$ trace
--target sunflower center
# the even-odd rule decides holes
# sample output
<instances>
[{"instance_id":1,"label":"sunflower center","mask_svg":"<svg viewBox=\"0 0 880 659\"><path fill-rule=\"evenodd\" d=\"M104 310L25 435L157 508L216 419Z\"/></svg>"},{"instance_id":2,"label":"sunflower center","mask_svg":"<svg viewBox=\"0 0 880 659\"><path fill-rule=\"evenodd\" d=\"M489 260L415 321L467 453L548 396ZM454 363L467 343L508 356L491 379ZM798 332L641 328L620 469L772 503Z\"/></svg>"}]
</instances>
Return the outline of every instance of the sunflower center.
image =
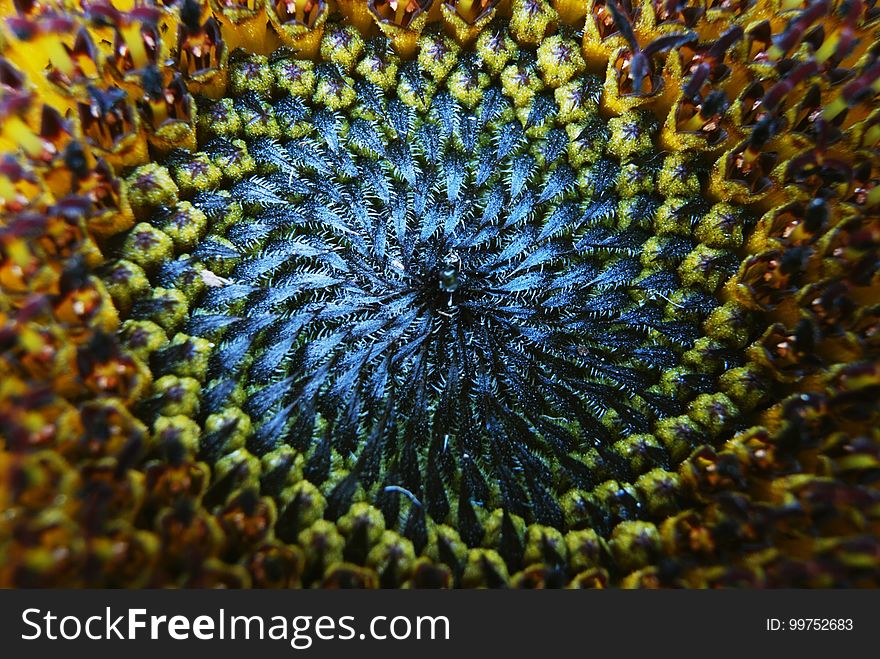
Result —
<instances>
[{"instance_id":1,"label":"sunflower center","mask_svg":"<svg viewBox=\"0 0 880 659\"><path fill-rule=\"evenodd\" d=\"M601 83L591 76L557 71L528 48L500 70L487 50L499 44L492 34L455 60L456 45L440 36L427 38L416 66L398 63L381 41L365 44L354 32L337 27L327 43L346 43L317 64L280 51L268 58L232 56L229 98L200 103L199 151L171 153L165 164L186 201L154 221L173 241L179 264L162 266L170 281L191 270L186 331L212 343L203 397L212 411L207 456L219 457L241 445L261 457L288 446L303 457L307 477L326 496L330 517L363 499L381 505L389 518L405 510L455 524L470 543L478 541L483 518L495 508L558 528L603 527L640 516L642 504L634 484L648 472L671 469L705 438L693 406L720 432L728 432L733 403L712 394L717 371L736 365L742 356L703 337L703 323L722 308L716 294L735 269L737 240L726 229L741 211L703 197L705 173L700 162L657 149L658 122L647 113L629 112L606 121L598 112ZM164 299L135 307L140 317L170 316L175 296L163 291ZM162 178L149 166L134 179L154 199L161 198ZM146 228L133 236L132 248L165 249ZM578 53L578 46L557 38L550 51ZM578 67L571 57L559 66Z\"/></svg>"}]
</instances>

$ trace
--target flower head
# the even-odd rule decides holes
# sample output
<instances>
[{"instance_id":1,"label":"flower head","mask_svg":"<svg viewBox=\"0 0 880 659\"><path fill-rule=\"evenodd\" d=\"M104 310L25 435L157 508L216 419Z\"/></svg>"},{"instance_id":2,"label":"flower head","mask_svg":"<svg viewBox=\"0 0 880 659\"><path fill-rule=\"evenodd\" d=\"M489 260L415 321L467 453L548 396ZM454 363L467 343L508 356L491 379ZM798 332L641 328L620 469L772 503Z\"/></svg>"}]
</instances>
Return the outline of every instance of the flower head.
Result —
<instances>
[{"instance_id":1,"label":"flower head","mask_svg":"<svg viewBox=\"0 0 880 659\"><path fill-rule=\"evenodd\" d=\"M877 372L878 149L876 11L864 2L544 0L166 2L122 10L103 2L10 4L0 39L0 345L0 482L3 585L502 586L863 585L877 582Z\"/></svg>"}]
</instances>

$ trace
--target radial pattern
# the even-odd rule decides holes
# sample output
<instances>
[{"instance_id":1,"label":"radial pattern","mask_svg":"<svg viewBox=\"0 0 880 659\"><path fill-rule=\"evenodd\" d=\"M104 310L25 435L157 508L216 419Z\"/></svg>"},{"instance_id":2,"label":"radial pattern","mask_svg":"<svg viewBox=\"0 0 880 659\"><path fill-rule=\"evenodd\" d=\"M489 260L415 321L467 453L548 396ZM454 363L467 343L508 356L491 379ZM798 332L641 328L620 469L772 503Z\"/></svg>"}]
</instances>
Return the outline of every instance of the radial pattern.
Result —
<instances>
[{"instance_id":1,"label":"radial pattern","mask_svg":"<svg viewBox=\"0 0 880 659\"><path fill-rule=\"evenodd\" d=\"M700 256L692 233L703 219L744 222L734 207L711 206L700 197L700 171L683 159L658 153L651 140L657 129L654 119L630 112L609 127L598 117L599 80L586 75L564 90L581 122L554 126L560 110L552 97L530 106L524 128L501 84L474 58L461 58L452 78L488 80L472 109L453 96L465 93L455 84L433 94L430 105L415 97L408 105L355 72L354 88L362 107L355 118L281 90L271 96L245 90L239 100L248 107L272 107L276 121L299 126L302 137L250 137L239 147L219 136L177 167L247 151L256 170L230 186L244 214L219 240L206 239L194 253L227 261L228 278L205 295L189 324L193 332L220 341L210 373L220 379L243 377L248 394L246 412L259 420L251 446L260 453L285 442L309 454L309 478L318 485L331 477L331 452L345 459L349 473L328 492L333 511L344 512L358 488L406 492L437 520L453 516L472 543L482 535L472 506L496 507L561 528L564 523L558 497L569 489L595 486L607 472L631 479L631 471L610 447L621 435L649 432L652 420L682 413L684 407L659 386L662 371L681 365L683 354L701 334L700 322L719 304L711 294L736 269L736 256L722 248ZM711 258L718 273L710 283L676 270L701 256ZM372 43L366 61L376 67L390 57L384 40ZM528 53L510 67L538 77L539 69ZM279 58L274 65L282 71L311 64ZM196 206L230 202L204 194ZM558 48L577 52L577 43L558 40ZM427 40L425 50L445 44L439 36ZM670 457L658 450L657 464L670 464ZM392 89L408 79L387 77ZM322 74L342 76L333 64ZM416 71L419 86L431 80Z\"/></svg>"},{"instance_id":2,"label":"radial pattern","mask_svg":"<svg viewBox=\"0 0 880 659\"><path fill-rule=\"evenodd\" d=\"M871 1L513 0L387 2L353 0L104 2L0 0L0 504L0 585L210 586L876 586L880 569L878 302L880 75L877 10Z\"/></svg>"}]
</instances>

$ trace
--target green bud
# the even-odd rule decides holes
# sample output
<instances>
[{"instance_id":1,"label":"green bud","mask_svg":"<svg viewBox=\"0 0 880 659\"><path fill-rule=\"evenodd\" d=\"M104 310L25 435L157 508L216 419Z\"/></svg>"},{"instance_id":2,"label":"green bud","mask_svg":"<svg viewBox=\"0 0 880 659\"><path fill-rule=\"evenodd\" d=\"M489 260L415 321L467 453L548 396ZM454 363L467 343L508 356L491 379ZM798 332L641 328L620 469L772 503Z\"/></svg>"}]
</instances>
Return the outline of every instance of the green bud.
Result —
<instances>
[{"instance_id":1,"label":"green bud","mask_svg":"<svg viewBox=\"0 0 880 659\"><path fill-rule=\"evenodd\" d=\"M706 214L696 227L695 235L703 243L711 247L734 249L738 248L743 244L745 216L742 210L727 203L718 203L713 206L710 212Z\"/></svg>"},{"instance_id":2,"label":"green bud","mask_svg":"<svg viewBox=\"0 0 880 659\"><path fill-rule=\"evenodd\" d=\"M642 521L624 521L617 525L612 532L609 547L616 562L624 572L628 572L650 564L656 559L661 547L660 533L654 524Z\"/></svg>"},{"instance_id":3,"label":"green bud","mask_svg":"<svg viewBox=\"0 0 880 659\"><path fill-rule=\"evenodd\" d=\"M483 63L494 76L500 73L507 63L518 56L519 50L515 41L511 38L503 27L489 27L481 32L476 41L475 48Z\"/></svg>"},{"instance_id":4,"label":"green bud","mask_svg":"<svg viewBox=\"0 0 880 659\"><path fill-rule=\"evenodd\" d=\"M556 10L545 0L512 0L512 15L510 19L510 30L516 40L521 44L526 43L536 45L541 43L545 35L558 18Z\"/></svg>"},{"instance_id":5,"label":"green bud","mask_svg":"<svg viewBox=\"0 0 880 659\"><path fill-rule=\"evenodd\" d=\"M113 300L114 305L121 314L127 315L131 309L133 302L146 294L150 287L150 283L143 269L134 262L122 259L115 262L103 280Z\"/></svg>"},{"instance_id":6,"label":"green bud","mask_svg":"<svg viewBox=\"0 0 880 659\"><path fill-rule=\"evenodd\" d=\"M655 434L669 452L674 461L681 463L696 447L709 442L709 435L697 423L687 416L672 417L660 420L656 425Z\"/></svg>"},{"instance_id":7,"label":"green bud","mask_svg":"<svg viewBox=\"0 0 880 659\"><path fill-rule=\"evenodd\" d=\"M187 201L177 203L162 225L162 231L172 239L177 252L190 251L195 248L199 240L204 234L208 221L203 212L193 206Z\"/></svg>"},{"instance_id":8,"label":"green bud","mask_svg":"<svg viewBox=\"0 0 880 659\"><path fill-rule=\"evenodd\" d=\"M565 536L565 541L568 558L568 564L573 572L579 572L591 568L599 567L602 563L605 547L605 541L592 529L569 531Z\"/></svg>"},{"instance_id":9,"label":"green bud","mask_svg":"<svg viewBox=\"0 0 880 659\"><path fill-rule=\"evenodd\" d=\"M690 197L699 195L701 191L701 184L691 160L690 156L680 153L674 153L666 156L664 162L657 179L657 185L660 193L666 197Z\"/></svg>"},{"instance_id":10,"label":"green bud","mask_svg":"<svg viewBox=\"0 0 880 659\"><path fill-rule=\"evenodd\" d=\"M274 113L273 107L267 102L263 100L237 105L237 110L242 122L244 135L249 138L254 139L262 137L277 139L281 136L282 132Z\"/></svg>"},{"instance_id":11,"label":"green bud","mask_svg":"<svg viewBox=\"0 0 880 659\"><path fill-rule=\"evenodd\" d=\"M364 41L357 29L350 25L344 27L328 24L323 35L320 48L322 58L339 66L342 71L351 71L354 67L364 48Z\"/></svg>"},{"instance_id":12,"label":"green bud","mask_svg":"<svg viewBox=\"0 0 880 659\"><path fill-rule=\"evenodd\" d=\"M189 417L194 417L198 415L200 404L200 396L201 387L198 381L192 378L172 375L166 375L155 381L153 386L155 394L161 396L162 402L160 413L166 416L172 416L183 415Z\"/></svg>"},{"instance_id":13,"label":"green bud","mask_svg":"<svg viewBox=\"0 0 880 659\"><path fill-rule=\"evenodd\" d=\"M309 60L288 59L284 58L272 63L271 68L274 78L275 88L278 93L288 93L294 97L309 98L314 94L317 81L313 62Z\"/></svg>"},{"instance_id":14,"label":"green bud","mask_svg":"<svg viewBox=\"0 0 880 659\"><path fill-rule=\"evenodd\" d=\"M509 580L509 576L506 564L496 551L485 549L470 549L467 554L467 561L461 579L461 587L466 588L496 588L505 586Z\"/></svg>"},{"instance_id":15,"label":"green bud","mask_svg":"<svg viewBox=\"0 0 880 659\"><path fill-rule=\"evenodd\" d=\"M126 178L125 182L129 203L136 217L142 220L148 218L160 208L173 206L178 200L179 190L166 168L154 162L138 167Z\"/></svg>"},{"instance_id":16,"label":"green bud","mask_svg":"<svg viewBox=\"0 0 880 659\"><path fill-rule=\"evenodd\" d=\"M321 77L318 82L313 99L316 104L323 105L332 110L337 111L347 108L355 102L356 98L356 94L353 87L354 82L351 78L346 77L341 80L332 79L328 77Z\"/></svg>"},{"instance_id":17,"label":"green bud","mask_svg":"<svg viewBox=\"0 0 880 659\"><path fill-rule=\"evenodd\" d=\"M124 258L140 266L147 272L151 272L173 257L173 241L169 236L159 229L143 221L133 228L129 234L123 246L122 253Z\"/></svg>"},{"instance_id":18,"label":"green bud","mask_svg":"<svg viewBox=\"0 0 880 659\"><path fill-rule=\"evenodd\" d=\"M255 54L251 54L245 57L238 58L233 56L229 64L229 88L233 96L239 96L247 92L253 92L262 97L270 97L273 88L274 76L266 56Z\"/></svg>"},{"instance_id":19,"label":"green bud","mask_svg":"<svg viewBox=\"0 0 880 659\"><path fill-rule=\"evenodd\" d=\"M646 509L651 516L658 520L679 511L679 499L682 487L678 474L659 468L655 468L639 477L635 483L635 487L640 493Z\"/></svg>"},{"instance_id":20,"label":"green bud","mask_svg":"<svg viewBox=\"0 0 880 659\"><path fill-rule=\"evenodd\" d=\"M545 83L552 88L558 88L585 71L586 65L580 51L580 44L557 34L541 41L537 51L537 63Z\"/></svg>"},{"instance_id":21,"label":"green bud","mask_svg":"<svg viewBox=\"0 0 880 659\"><path fill-rule=\"evenodd\" d=\"M429 33L421 36L418 43L419 49L417 60L422 69L438 83L444 81L455 66L459 58L460 48L456 42L442 34Z\"/></svg>"},{"instance_id":22,"label":"green bud","mask_svg":"<svg viewBox=\"0 0 880 659\"><path fill-rule=\"evenodd\" d=\"M563 564L567 557L567 548L564 537L560 531L555 528L534 524L527 527L525 536L523 560L524 566L538 563Z\"/></svg>"},{"instance_id":23,"label":"green bud","mask_svg":"<svg viewBox=\"0 0 880 659\"><path fill-rule=\"evenodd\" d=\"M744 348L749 342L751 334L752 320L752 313L735 301L730 301L717 308L710 314L705 323L704 328L708 335L735 348Z\"/></svg>"},{"instance_id":24,"label":"green bud","mask_svg":"<svg viewBox=\"0 0 880 659\"><path fill-rule=\"evenodd\" d=\"M384 54L380 57L378 54L372 53L366 55L358 64L356 68L356 72L368 81L376 85L386 92L389 91L397 84L399 63L400 61L396 55L390 54Z\"/></svg>"},{"instance_id":25,"label":"green bud","mask_svg":"<svg viewBox=\"0 0 880 659\"><path fill-rule=\"evenodd\" d=\"M208 450L216 451L222 454L227 454L244 447L246 439L250 436L252 425L250 417L237 407L228 407L207 417L204 427L205 435L217 433L222 435L221 445L217 447L202 447Z\"/></svg>"},{"instance_id":26,"label":"green bud","mask_svg":"<svg viewBox=\"0 0 880 659\"><path fill-rule=\"evenodd\" d=\"M152 296L144 303L149 311L148 319L154 321L169 333L179 328L187 317L189 308L186 296L180 290L157 287L152 289Z\"/></svg>"},{"instance_id":27,"label":"green bud","mask_svg":"<svg viewBox=\"0 0 880 659\"><path fill-rule=\"evenodd\" d=\"M197 121L198 130L201 137L201 141L205 142L212 138L219 137L230 139L237 137L241 132L243 127L241 118L237 111L231 98L225 97L202 109L200 108Z\"/></svg>"},{"instance_id":28,"label":"green bud","mask_svg":"<svg viewBox=\"0 0 880 659\"><path fill-rule=\"evenodd\" d=\"M767 377L754 363L750 363L745 366L731 369L724 373L719 379L719 387L745 412L751 412L769 394L769 383Z\"/></svg>"},{"instance_id":29,"label":"green bud","mask_svg":"<svg viewBox=\"0 0 880 659\"><path fill-rule=\"evenodd\" d=\"M513 102L517 108L527 107L531 102L537 92L544 88L544 84L536 68L516 63L508 66L502 71L500 79L503 91Z\"/></svg>"},{"instance_id":30,"label":"green bud","mask_svg":"<svg viewBox=\"0 0 880 659\"><path fill-rule=\"evenodd\" d=\"M210 355L213 351L213 345L208 340L197 337L192 337L182 333L177 333L171 341L171 347L180 347L184 357L175 364L171 370L175 375L190 377L203 382L207 371Z\"/></svg>"},{"instance_id":31,"label":"green bud","mask_svg":"<svg viewBox=\"0 0 880 659\"><path fill-rule=\"evenodd\" d=\"M740 411L729 397L723 393L716 393L712 394L703 394L697 397L688 407L689 417L708 430L712 436L716 436L731 426L740 415Z\"/></svg>"},{"instance_id":32,"label":"green bud","mask_svg":"<svg viewBox=\"0 0 880 659\"><path fill-rule=\"evenodd\" d=\"M618 157L622 161L640 156L652 150L654 146L653 141L658 128L656 119L640 112L634 111L629 111L618 117L614 117L608 120L608 126L611 136L607 146L609 153Z\"/></svg>"},{"instance_id":33,"label":"green bud","mask_svg":"<svg viewBox=\"0 0 880 659\"><path fill-rule=\"evenodd\" d=\"M187 459L194 459L199 450L199 439L201 431L197 423L187 416L183 415L166 416L158 416L153 425L153 441L155 446L159 447L166 446L171 442L179 443L185 450Z\"/></svg>"},{"instance_id":34,"label":"green bud","mask_svg":"<svg viewBox=\"0 0 880 659\"><path fill-rule=\"evenodd\" d=\"M618 441L612 446L612 450L623 459L634 473L641 474L660 463L665 452L657 438L649 434L632 434L623 439Z\"/></svg>"},{"instance_id":35,"label":"green bud","mask_svg":"<svg viewBox=\"0 0 880 659\"><path fill-rule=\"evenodd\" d=\"M489 85L490 79L488 75L475 69L459 67L450 74L447 80L447 87L451 95L464 106L471 109L475 107L482 99L483 90Z\"/></svg>"}]
</instances>

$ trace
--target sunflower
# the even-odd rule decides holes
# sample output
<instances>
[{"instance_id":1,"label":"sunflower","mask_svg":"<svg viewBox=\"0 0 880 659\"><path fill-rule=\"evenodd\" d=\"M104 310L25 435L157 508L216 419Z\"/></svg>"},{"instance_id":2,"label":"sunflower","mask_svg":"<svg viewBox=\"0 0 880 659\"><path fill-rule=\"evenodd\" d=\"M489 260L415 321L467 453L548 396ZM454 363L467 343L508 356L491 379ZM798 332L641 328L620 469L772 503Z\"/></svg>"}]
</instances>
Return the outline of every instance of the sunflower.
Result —
<instances>
[{"instance_id":1,"label":"sunflower","mask_svg":"<svg viewBox=\"0 0 880 659\"><path fill-rule=\"evenodd\" d=\"M880 8L861 0L52 0L0 0L0 495L0 585L8 587L838 587L880 584L880 257L880 39Z\"/></svg>"}]
</instances>

